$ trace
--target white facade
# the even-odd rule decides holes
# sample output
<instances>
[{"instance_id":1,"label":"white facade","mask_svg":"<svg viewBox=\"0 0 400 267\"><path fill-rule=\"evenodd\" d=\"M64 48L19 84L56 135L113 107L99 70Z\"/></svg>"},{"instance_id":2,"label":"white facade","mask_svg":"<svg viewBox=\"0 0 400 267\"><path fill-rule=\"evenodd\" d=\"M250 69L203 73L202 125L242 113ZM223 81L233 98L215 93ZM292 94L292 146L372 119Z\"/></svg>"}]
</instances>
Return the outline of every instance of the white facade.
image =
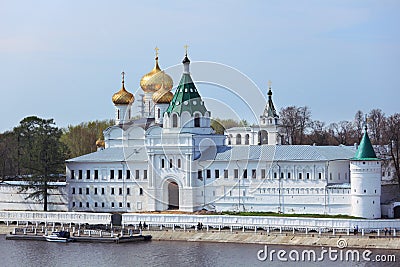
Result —
<instances>
[{"instance_id":1,"label":"white facade","mask_svg":"<svg viewBox=\"0 0 400 267\"><path fill-rule=\"evenodd\" d=\"M268 93L269 98L264 112L260 117L260 126L227 130L227 135L216 135L210 125L211 115L201 98L190 76L189 67L190 62L186 55L184 62L184 70L181 81L170 104L165 106L146 102L146 108L155 109L148 112L148 117L140 120L110 127L104 131L105 141L105 148L90 154L68 160L67 168L68 211L120 212L153 211L176 209L189 212L203 209L219 211L267 211L298 214L345 214L369 218L380 218L380 181L367 182L371 168L361 169L358 163L353 161L350 169L350 160L357 150L353 147L337 146L280 145L279 120L272 102L271 87ZM158 113L157 108L162 108L162 127ZM372 175L380 175L381 171L374 167Z\"/></svg>"}]
</instances>

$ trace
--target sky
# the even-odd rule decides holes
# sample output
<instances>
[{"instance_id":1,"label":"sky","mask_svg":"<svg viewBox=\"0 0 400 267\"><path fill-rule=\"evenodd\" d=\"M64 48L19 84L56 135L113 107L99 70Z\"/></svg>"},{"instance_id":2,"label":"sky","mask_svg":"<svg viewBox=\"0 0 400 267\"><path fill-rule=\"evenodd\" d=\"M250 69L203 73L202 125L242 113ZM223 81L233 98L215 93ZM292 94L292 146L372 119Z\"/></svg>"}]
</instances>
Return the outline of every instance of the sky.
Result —
<instances>
[{"instance_id":1,"label":"sky","mask_svg":"<svg viewBox=\"0 0 400 267\"><path fill-rule=\"evenodd\" d=\"M114 108L110 98L121 86L121 72L125 71L126 88L135 94L137 104L141 91L139 85L140 78L154 67L155 47L159 47L160 66L174 78L174 87L178 84L182 69L181 63L185 52L184 45L189 45L188 52L191 61L191 73L208 108L214 117L231 117L238 119L256 120L263 110L269 80L272 81L273 99L277 109L289 106L309 106L313 119L329 123L353 119L357 110L368 112L374 108L380 108L388 115L399 112L400 56L400 1L337 0L331 1L277 1L148 1L56 0L40 1L0 0L0 132L13 129L26 116L34 115L44 118L53 118L59 127L90 121L114 118Z\"/></svg>"}]
</instances>

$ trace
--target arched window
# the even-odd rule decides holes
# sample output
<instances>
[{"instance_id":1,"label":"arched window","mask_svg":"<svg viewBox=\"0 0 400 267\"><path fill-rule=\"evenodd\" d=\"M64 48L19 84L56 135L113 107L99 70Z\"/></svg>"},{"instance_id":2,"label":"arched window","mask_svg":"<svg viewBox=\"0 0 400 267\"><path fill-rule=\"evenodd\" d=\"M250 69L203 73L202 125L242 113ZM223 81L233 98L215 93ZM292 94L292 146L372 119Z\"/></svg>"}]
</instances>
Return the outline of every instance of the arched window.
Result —
<instances>
[{"instance_id":1,"label":"arched window","mask_svg":"<svg viewBox=\"0 0 400 267\"><path fill-rule=\"evenodd\" d=\"M172 127L174 128L178 127L178 119L177 114L173 114L172 117Z\"/></svg>"},{"instance_id":2,"label":"arched window","mask_svg":"<svg viewBox=\"0 0 400 267\"><path fill-rule=\"evenodd\" d=\"M195 114L194 123L194 127L200 127L200 117L198 113Z\"/></svg>"},{"instance_id":3,"label":"arched window","mask_svg":"<svg viewBox=\"0 0 400 267\"><path fill-rule=\"evenodd\" d=\"M130 119L131 117L131 109L129 109L128 114L129 117L127 118Z\"/></svg>"},{"instance_id":4,"label":"arched window","mask_svg":"<svg viewBox=\"0 0 400 267\"><path fill-rule=\"evenodd\" d=\"M117 113L117 118L119 121L120 117L120 110L118 108Z\"/></svg>"},{"instance_id":5,"label":"arched window","mask_svg":"<svg viewBox=\"0 0 400 267\"><path fill-rule=\"evenodd\" d=\"M239 145L241 144L241 134L237 134L236 137L236 144Z\"/></svg>"},{"instance_id":6,"label":"arched window","mask_svg":"<svg viewBox=\"0 0 400 267\"><path fill-rule=\"evenodd\" d=\"M249 134L246 134L245 137L245 145L249 145Z\"/></svg>"},{"instance_id":7,"label":"arched window","mask_svg":"<svg viewBox=\"0 0 400 267\"><path fill-rule=\"evenodd\" d=\"M178 159L178 168L181 168L181 159Z\"/></svg>"},{"instance_id":8,"label":"arched window","mask_svg":"<svg viewBox=\"0 0 400 267\"><path fill-rule=\"evenodd\" d=\"M157 118L160 118L160 109L158 107L157 112Z\"/></svg>"},{"instance_id":9,"label":"arched window","mask_svg":"<svg viewBox=\"0 0 400 267\"><path fill-rule=\"evenodd\" d=\"M164 159L161 159L161 168L164 168L165 167L165 163Z\"/></svg>"}]
</instances>

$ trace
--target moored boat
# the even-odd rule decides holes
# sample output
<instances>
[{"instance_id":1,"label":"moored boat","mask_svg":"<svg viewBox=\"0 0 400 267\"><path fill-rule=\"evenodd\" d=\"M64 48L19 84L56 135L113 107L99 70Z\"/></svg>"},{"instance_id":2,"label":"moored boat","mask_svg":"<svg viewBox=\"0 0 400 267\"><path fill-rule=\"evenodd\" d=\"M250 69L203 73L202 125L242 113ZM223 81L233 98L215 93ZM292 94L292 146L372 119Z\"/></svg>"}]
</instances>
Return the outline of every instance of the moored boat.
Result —
<instances>
[{"instance_id":1,"label":"moored boat","mask_svg":"<svg viewBox=\"0 0 400 267\"><path fill-rule=\"evenodd\" d=\"M66 231L61 231L57 232L53 232L52 234L48 235L44 235L46 241L53 242L65 242L63 243L74 241L74 239L70 237L70 233Z\"/></svg>"}]
</instances>

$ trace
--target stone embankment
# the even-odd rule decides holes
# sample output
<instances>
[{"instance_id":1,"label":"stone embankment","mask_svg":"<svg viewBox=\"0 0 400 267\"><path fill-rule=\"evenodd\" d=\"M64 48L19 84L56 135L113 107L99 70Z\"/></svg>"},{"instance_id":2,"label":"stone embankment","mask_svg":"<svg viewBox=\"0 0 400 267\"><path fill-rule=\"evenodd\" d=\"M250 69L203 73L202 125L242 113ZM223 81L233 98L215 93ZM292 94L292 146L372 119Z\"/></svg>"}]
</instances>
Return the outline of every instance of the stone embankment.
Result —
<instances>
[{"instance_id":1,"label":"stone embankment","mask_svg":"<svg viewBox=\"0 0 400 267\"><path fill-rule=\"evenodd\" d=\"M145 230L143 234L152 235L152 240L159 241L177 241L208 242L231 243L238 243L276 245L301 246L312 246L337 247L339 240L345 240L346 247L364 249L385 249L396 250L400 249L400 237L368 235L363 236L345 235L339 235L331 236L327 234L320 235L316 234L307 234L309 235L286 233L272 233L268 234L260 231L256 233L252 232L248 232L236 231L232 232L228 231L201 231L189 230L187 231L166 229L164 230L151 231ZM15 226L0 225L0 234L4 235L12 232Z\"/></svg>"},{"instance_id":2,"label":"stone embankment","mask_svg":"<svg viewBox=\"0 0 400 267\"><path fill-rule=\"evenodd\" d=\"M152 235L154 240L196 241L228 243L244 243L257 244L278 245L311 246L338 247L338 240L345 240L347 247L365 249L400 249L400 239L399 237L353 236L341 235L331 236L325 235L319 236L318 234L302 235L294 235L290 233L274 234L268 234L260 232L254 233L240 231L231 233L232 232L204 231L177 231L166 230L162 231L144 231L144 233Z\"/></svg>"}]
</instances>

